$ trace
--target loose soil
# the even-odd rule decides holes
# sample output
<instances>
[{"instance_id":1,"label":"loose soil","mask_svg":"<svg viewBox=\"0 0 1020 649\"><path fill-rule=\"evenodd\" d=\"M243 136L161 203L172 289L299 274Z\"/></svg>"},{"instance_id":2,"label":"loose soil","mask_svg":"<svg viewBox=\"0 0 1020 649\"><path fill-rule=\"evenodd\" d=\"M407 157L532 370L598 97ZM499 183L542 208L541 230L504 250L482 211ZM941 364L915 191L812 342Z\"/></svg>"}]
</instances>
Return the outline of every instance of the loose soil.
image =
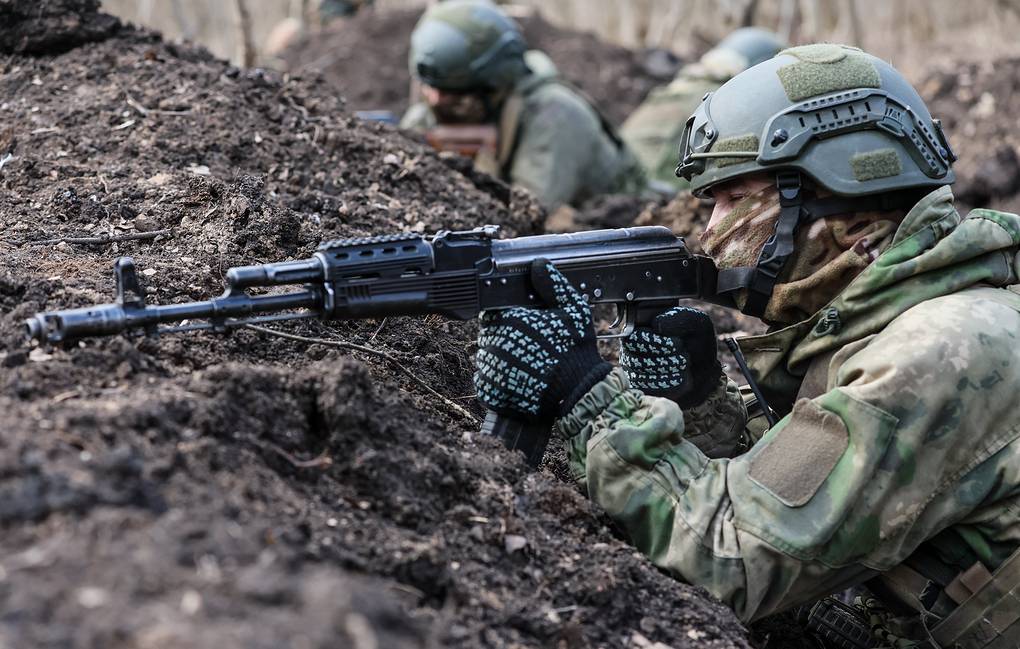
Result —
<instances>
[{"instance_id":1,"label":"loose soil","mask_svg":"<svg viewBox=\"0 0 1020 649\"><path fill-rule=\"evenodd\" d=\"M1020 58L1003 58L994 61L971 62L949 61L938 64L917 87L927 102L933 116L942 120L952 147L960 158L954 166L957 177L953 192L963 208L986 207L1020 213L1020 135L1017 131L1016 117L1020 112Z\"/></svg>"},{"instance_id":2,"label":"loose soil","mask_svg":"<svg viewBox=\"0 0 1020 649\"><path fill-rule=\"evenodd\" d=\"M351 110L388 110L400 115L407 107L411 79L407 67L410 35L420 15L420 9L406 10L367 10L349 19L336 21L324 30L307 34L282 54L290 72L319 71L347 100ZM670 80L679 66L679 61L664 51L638 52L604 42L593 34L553 26L537 14L519 20L529 47L546 52L557 65L562 75L585 91L615 124L619 124L638 106L652 88Z\"/></svg>"},{"instance_id":3,"label":"loose soil","mask_svg":"<svg viewBox=\"0 0 1020 649\"><path fill-rule=\"evenodd\" d=\"M0 0L0 92L0 410L0 646L9 647L519 647L748 647L748 637L729 609L655 569L621 539L589 501L550 470L528 472L518 456L477 435L477 422L454 411L379 359L241 330L228 336L200 333L142 339L92 339L65 349L30 348L21 339L21 321L38 311L110 301L114 257L134 256L153 303L172 303L215 296L228 266L305 257L325 238L407 230L430 231L496 222L508 236L535 232L545 216L531 198L436 154L385 125L362 123L349 115L331 85L309 74L302 79L234 68L196 47L166 44L156 34L117 25L87 1ZM279 330L384 349L437 391L478 415L471 384L474 323L392 317L384 321L280 324ZM161 232L155 239L104 244L36 243L47 239ZM23 34L51 34L31 48ZM35 29L40 18L68 30Z\"/></svg>"}]
</instances>

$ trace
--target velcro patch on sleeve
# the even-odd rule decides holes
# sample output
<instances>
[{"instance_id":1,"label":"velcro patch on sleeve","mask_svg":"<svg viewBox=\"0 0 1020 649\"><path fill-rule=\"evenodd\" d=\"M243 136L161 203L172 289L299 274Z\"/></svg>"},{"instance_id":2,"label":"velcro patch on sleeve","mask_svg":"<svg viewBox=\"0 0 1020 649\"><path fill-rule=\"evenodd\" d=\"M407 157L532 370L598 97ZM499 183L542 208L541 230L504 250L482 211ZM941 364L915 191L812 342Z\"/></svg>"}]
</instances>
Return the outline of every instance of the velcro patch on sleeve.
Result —
<instances>
[{"instance_id":1,"label":"velcro patch on sleeve","mask_svg":"<svg viewBox=\"0 0 1020 649\"><path fill-rule=\"evenodd\" d=\"M811 57L797 56L800 61L779 68L777 73L788 97L791 101L798 101L812 97L850 89L866 87L879 88L881 83L880 76L875 66L867 56L851 51L841 51L838 60L826 60L821 57ZM823 59L826 62L815 62Z\"/></svg>"},{"instance_id":2,"label":"velcro patch on sleeve","mask_svg":"<svg viewBox=\"0 0 1020 649\"><path fill-rule=\"evenodd\" d=\"M754 481L789 507L799 507L808 503L830 474L849 445L849 433L842 419L838 416L821 408L812 400L802 399L795 404L789 420L772 438L765 441L750 463L748 476Z\"/></svg>"},{"instance_id":3,"label":"velcro patch on sleeve","mask_svg":"<svg viewBox=\"0 0 1020 649\"><path fill-rule=\"evenodd\" d=\"M850 159L850 165L856 180L860 182L876 179L895 176L902 173L902 164L896 151L891 148L852 155Z\"/></svg>"}]
</instances>

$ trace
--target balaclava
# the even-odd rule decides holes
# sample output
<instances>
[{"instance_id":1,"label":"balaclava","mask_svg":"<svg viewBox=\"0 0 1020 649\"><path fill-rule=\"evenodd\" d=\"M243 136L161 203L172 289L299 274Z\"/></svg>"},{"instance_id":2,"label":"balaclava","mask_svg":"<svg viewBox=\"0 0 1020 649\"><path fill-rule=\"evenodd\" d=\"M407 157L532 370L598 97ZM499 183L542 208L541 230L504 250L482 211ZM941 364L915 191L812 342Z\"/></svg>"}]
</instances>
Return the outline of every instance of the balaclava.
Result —
<instances>
[{"instance_id":1,"label":"balaclava","mask_svg":"<svg viewBox=\"0 0 1020 649\"><path fill-rule=\"evenodd\" d=\"M788 325L807 319L835 297L888 246L896 229L903 218L904 211L892 212L861 212L830 216L807 223L802 223L795 236L795 251L782 270L762 319L771 324ZM775 187L770 185L740 200L722 220L705 231L701 238L703 249L713 258L720 269L755 266L762 248L774 231L780 214L780 201ZM746 297L746 290L739 292L735 299L741 308Z\"/></svg>"}]
</instances>

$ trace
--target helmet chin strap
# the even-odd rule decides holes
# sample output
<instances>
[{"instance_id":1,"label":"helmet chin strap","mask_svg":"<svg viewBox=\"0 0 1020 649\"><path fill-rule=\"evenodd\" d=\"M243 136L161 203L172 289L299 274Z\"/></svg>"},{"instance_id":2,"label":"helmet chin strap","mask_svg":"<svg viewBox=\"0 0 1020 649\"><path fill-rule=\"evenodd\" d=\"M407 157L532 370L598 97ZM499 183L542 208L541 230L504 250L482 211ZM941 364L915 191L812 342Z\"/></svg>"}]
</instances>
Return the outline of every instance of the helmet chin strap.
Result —
<instances>
[{"instance_id":1,"label":"helmet chin strap","mask_svg":"<svg viewBox=\"0 0 1020 649\"><path fill-rule=\"evenodd\" d=\"M912 207L917 201L916 191L911 190L852 198L836 196L818 199L805 200L801 173L795 171L781 171L776 174L776 185L780 200L780 214L773 233L763 246L755 266L718 270L716 293L732 297L736 291L747 289L747 298L741 312L762 319L780 274L794 251L796 233L800 224L838 214L872 211L888 211Z\"/></svg>"}]
</instances>

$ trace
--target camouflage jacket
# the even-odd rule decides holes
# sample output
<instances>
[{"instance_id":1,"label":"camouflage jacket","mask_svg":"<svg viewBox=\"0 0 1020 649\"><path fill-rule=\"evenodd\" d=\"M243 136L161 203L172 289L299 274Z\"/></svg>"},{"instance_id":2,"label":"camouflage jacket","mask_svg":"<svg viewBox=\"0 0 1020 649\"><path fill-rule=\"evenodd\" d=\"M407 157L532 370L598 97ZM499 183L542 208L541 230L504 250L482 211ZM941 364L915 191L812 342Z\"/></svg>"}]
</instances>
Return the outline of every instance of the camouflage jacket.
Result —
<instances>
[{"instance_id":1,"label":"camouflage jacket","mask_svg":"<svg viewBox=\"0 0 1020 649\"><path fill-rule=\"evenodd\" d=\"M710 73L696 64L686 66L671 83L653 90L640 106L630 114L621 127L621 136L634 153L652 180L667 184L679 191L687 188L689 184L686 180L677 177L675 172L679 159L679 148L686 121L697 108L706 93L716 91L729 77Z\"/></svg>"},{"instance_id":2,"label":"camouflage jacket","mask_svg":"<svg viewBox=\"0 0 1020 649\"><path fill-rule=\"evenodd\" d=\"M543 53L530 51L526 59L533 72L520 80L502 106L499 121L499 140L510 143L500 162L498 174L502 179L530 190L547 209L552 210L564 204L579 205L590 198L607 193L634 193L644 189L644 171L613 127L586 98L559 77L554 65ZM435 125L435 119L425 104L414 104L400 121L403 128L426 130Z\"/></svg>"},{"instance_id":3,"label":"camouflage jacket","mask_svg":"<svg viewBox=\"0 0 1020 649\"><path fill-rule=\"evenodd\" d=\"M748 621L842 590L911 559L920 549L962 569L978 559L993 570L1020 545L1020 312L1016 254L1020 238L1020 216L978 209L962 220L953 207L951 190L942 187L924 198L907 214L890 247L827 306L802 323L740 342L753 371L774 404L789 412L747 452L733 459L708 459L685 435L684 415L673 402L631 390L619 368L591 390L559 424L567 441L572 473L592 498L623 526L634 544L655 563L688 582L704 586Z\"/></svg>"}]
</instances>

